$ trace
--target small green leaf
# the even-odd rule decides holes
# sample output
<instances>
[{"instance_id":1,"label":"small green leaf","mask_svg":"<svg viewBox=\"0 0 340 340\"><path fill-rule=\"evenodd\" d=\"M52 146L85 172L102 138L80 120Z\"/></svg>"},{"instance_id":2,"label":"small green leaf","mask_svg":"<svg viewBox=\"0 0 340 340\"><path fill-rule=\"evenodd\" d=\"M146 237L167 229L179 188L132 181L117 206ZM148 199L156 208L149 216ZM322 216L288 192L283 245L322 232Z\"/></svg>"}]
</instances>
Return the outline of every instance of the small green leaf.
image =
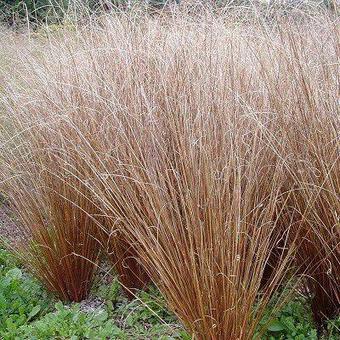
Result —
<instances>
[{"instance_id":1,"label":"small green leaf","mask_svg":"<svg viewBox=\"0 0 340 340\"><path fill-rule=\"evenodd\" d=\"M34 307L33 307L31 311L28 315L28 317L27 321L29 321L40 312L41 308L41 307L42 306L38 305Z\"/></svg>"},{"instance_id":2,"label":"small green leaf","mask_svg":"<svg viewBox=\"0 0 340 340\"><path fill-rule=\"evenodd\" d=\"M276 320L272 322L268 328L269 331L274 332L279 332L284 330L285 329L281 322L277 320Z\"/></svg>"},{"instance_id":3,"label":"small green leaf","mask_svg":"<svg viewBox=\"0 0 340 340\"><path fill-rule=\"evenodd\" d=\"M185 340L192 340L192 336L191 336L185 331L180 331L179 334L180 339Z\"/></svg>"},{"instance_id":4,"label":"small green leaf","mask_svg":"<svg viewBox=\"0 0 340 340\"><path fill-rule=\"evenodd\" d=\"M98 322L103 322L107 320L108 318L108 313L105 311L103 311L101 312L96 315L95 316L95 320Z\"/></svg>"},{"instance_id":5,"label":"small green leaf","mask_svg":"<svg viewBox=\"0 0 340 340\"><path fill-rule=\"evenodd\" d=\"M60 301L56 303L55 306L56 310L59 312L63 311L64 309L64 305L63 307L62 301L61 303Z\"/></svg>"},{"instance_id":6,"label":"small green leaf","mask_svg":"<svg viewBox=\"0 0 340 340\"><path fill-rule=\"evenodd\" d=\"M20 279L22 276L22 271L18 268L14 268L10 270L9 270L6 275L6 277L9 277L13 279Z\"/></svg>"}]
</instances>

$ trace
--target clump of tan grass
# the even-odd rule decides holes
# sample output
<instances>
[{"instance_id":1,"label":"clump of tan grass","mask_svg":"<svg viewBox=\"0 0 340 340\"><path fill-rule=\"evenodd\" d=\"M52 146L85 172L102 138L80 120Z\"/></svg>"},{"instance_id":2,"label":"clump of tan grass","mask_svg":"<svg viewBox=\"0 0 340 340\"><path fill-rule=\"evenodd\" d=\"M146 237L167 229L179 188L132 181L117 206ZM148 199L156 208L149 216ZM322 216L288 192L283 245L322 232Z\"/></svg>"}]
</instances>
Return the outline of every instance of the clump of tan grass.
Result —
<instances>
[{"instance_id":1,"label":"clump of tan grass","mask_svg":"<svg viewBox=\"0 0 340 340\"><path fill-rule=\"evenodd\" d=\"M23 217L24 230L39 246L40 263L32 263L37 273L48 266L58 268L53 275L58 283L62 267L72 273L72 265L81 260L84 278L71 284L78 287L91 280L101 247L111 257L123 284L131 294L152 280L166 298L170 309L178 316L190 333L201 339L250 339L260 334L259 323L275 291L287 281L294 270L302 275L308 294L314 292L314 313L318 321L320 313L333 316L338 308L329 302L338 298L337 285L339 264L338 243L338 166L337 115L330 116L336 104L333 56L328 53L336 48L337 40L329 36L338 30L330 18L303 17L299 20L283 18L268 19L261 16L238 25L228 17L203 11L195 16L179 12L154 16L126 14L91 19L86 26L56 33L38 47L41 54L35 57L30 53L20 67L29 67L30 72L19 74L8 95L6 117L15 116L14 128L19 134L16 143L5 142L10 151L1 166L2 177L10 187L7 192ZM33 248L26 246L26 251L38 258ZM56 258L50 255L51 244L55 248ZM11 127L11 120L7 119L6 131ZM323 175L315 177L315 168ZM325 144L331 152L322 151Z\"/></svg>"},{"instance_id":2,"label":"clump of tan grass","mask_svg":"<svg viewBox=\"0 0 340 340\"><path fill-rule=\"evenodd\" d=\"M93 115L93 111L98 103L87 97L88 93L96 97L96 92L83 88L84 93L79 95L75 91L77 79L73 68L60 71L59 67L67 61L75 67L66 50L57 64L49 65L48 61L57 50L58 46L53 46L37 58L33 57L35 53L43 52L46 45L39 45L39 35L35 39L27 40L27 46L20 46L20 53L12 52L20 58L19 66L20 70L11 69L16 79L5 91L2 102L5 112L1 122L2 138L1 172L2 190L10 200L20 222L19 227L24 236L24 242L14 248L50 290L58 294L63 299L80 301L88 295L101 250L109 256L129 297L137 289L144 288L150 280L136 261L133 249L120 237L115 237L111 227L111 219L101 214L102 208L98 206L98 201L87 188L89 182L89 162L84 161L81 146L85 147L92 152L101 133L100 126ZM66 31L64 37L71 34L68 47L77 46L78 42L74 34ZM60 86L70 83L70 77L74 84L60 91ZM56 33L58 41L60 36Z\"/></svg>"},{"instance_id":3,"label":"clump of tan grass","mask_svg":"<svg viewBox=\"0 0 340 340\"><path fill-rule=\"evenodd\" d=\"M338 90L338 78L336 70L338 66L338 54L339 32L335 24L328 17L324 22L315 24L314 28L307 30L305 25L294 25L288 30L280 29L280 41L286 43L285 47L280 51L283 62L280 66L281 70L274 83L268 67L262 66L267 69L265 78L272 94L273 111L277 112L278 118L275 134L278 142L277 150L282 155L286 155L287 172L288 176L285 186L288 202L280 223L283 229L287 229L287 224L291 224L290 242L296 246L295 266L303 278L304 293L311 298L314 319L321 330L325 321L338 315L340 306L340 289L339 216L340 208L339 191L340 159L339 137L340 119L337 106Z\"/></svg>"},{"instance_id":4,"label":"clump of tan grass","mask_svg":"<svg viewBox=\"0 0 340 340\"><path fill-rule=\"evenodd\" d=\"M300 273L305 274L304 284L306 293L312 297L312 309L315 320L320 328L325 321L338 315L340 308L340 253L339 249L340 233L339 215L340 209L339 191L340 177L340 147L339 136L340 120L337 107L337 95L335 89L338 81L332 76L333 66L323 67L323 74L328 80L326 85L311 75L312 71L307 69L308 73L302 72L300 87L306 91L305 103L304 107L300 107L296 113L295 117L291 117L287 130L287 144L292 156L290 163L291 185L295 188L290 198L290 204L293 218L295 222L294 231L298 240L298 249L296 257L297 265L300 269Z\"/></svg>"},{"instance_id":5,"label":"clump of tan grass","mask_svg":"<svg viewBox=\"0 0 340 340\"><path fill-rule=\"evenodd\" d=\"M75 301L80 301L88 296L96 269L99 255L99 245L96 239L97 230L96 223L89 214L95 208L92 202L84 196L84 187L79 179L68 175L69 170L66 165L67 159L72 158L71 154L65 156L58 145L62 140L57 141L56 133L48 133L44 127L45 122L35 122L36 126L29 126L21 131L9 130L15 134L8 139L8 145L3 145L1 161L2 188L9 199L11 208L18 220L17 228L21 231L22 235L20 242L12 245L12 247L40 280L45 284L47 288L64 300ZM20 112L21 108L16 108L16 114ZM10 122L12 128L16 123Z\"/></svg>"}]
</instances>

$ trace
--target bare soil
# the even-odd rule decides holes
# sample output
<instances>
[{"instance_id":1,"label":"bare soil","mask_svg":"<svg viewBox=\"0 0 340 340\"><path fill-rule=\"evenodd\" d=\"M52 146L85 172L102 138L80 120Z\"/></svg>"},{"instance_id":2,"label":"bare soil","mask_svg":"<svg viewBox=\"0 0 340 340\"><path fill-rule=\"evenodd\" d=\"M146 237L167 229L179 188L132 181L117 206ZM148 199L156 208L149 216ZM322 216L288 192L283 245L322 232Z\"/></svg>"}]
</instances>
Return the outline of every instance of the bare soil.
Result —
<instances>
[{"instance_id":1,"label":"bare soil","mask_svg":"<svg viewBox=\"0 0 340 340\"><path fill-rule=\"evenodd\" d=\"M22 240L22 236L21 235L20 230L18 227L18 222L14 217L7 203L0 202L0 240L4 241L10 245L14 245L18 243Z\"/></svg>"}]
</instances>

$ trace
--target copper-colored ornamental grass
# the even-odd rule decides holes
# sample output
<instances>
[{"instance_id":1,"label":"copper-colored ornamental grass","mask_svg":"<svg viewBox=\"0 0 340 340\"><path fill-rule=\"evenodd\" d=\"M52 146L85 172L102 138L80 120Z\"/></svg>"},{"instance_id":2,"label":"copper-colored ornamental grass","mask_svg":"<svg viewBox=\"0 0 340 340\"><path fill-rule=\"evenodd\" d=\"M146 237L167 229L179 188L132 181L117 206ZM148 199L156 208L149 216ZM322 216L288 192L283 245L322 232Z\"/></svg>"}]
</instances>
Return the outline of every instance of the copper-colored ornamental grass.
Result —
<instances>
[{"instance_id":1,"label":"copper-colored ornamental grass","mask_svg":"<svg viewBox=\"0 0 340 340\"><path fill-rule=\"evenodd\" d=\"M287 41L287 46L283 52L285 63L280 65L282 72L278 75L276 84L267 80L274 98L287 90L286 100L274 101L273 111L279 114L275 133L277 137L277 152L287 157L287 179L285 185L287 204L281 225L284 230L291 223L290 240L297 248L295 259L295 265L303 279L304 290L306 295L311 297L314 320L321 329L327 319L338 315L340 308L340 283L339 222L340 202L339 198L340 170L340 145L339 140L340 120L338 109L338 84L339 80L337 72L339 33L337 26L332 23L329 18L325 18L325 22L317 26L317 30L305 30L305 26L296 25L289 30L280 30L281 39ZM315 42L323 35L322 44ZM329 32L325 37L325 32Z\"/></svg>"},{"instance_id":2,"label":"copper-colored ornamental grass","mask_svg":"<svg viewBox=\"0 0 340 340\"><path fill-rule=\"evenodd\" d=\"M34 87L32 83L31 73L23 74L21 69L18 78L22 84L15 84L16 90L9 89L8 98L4 97L3 104L7 111L2 123L3 136L1 177L3 181L3 190L13 203L13 207L20 219L19 227L25 236L22 244L16 245L16 249L24 260L51 291L57 293L62 299L80 301L89 294L100 250L108 255L128 296L133 297L137 290L146 287L150 280L136 260L136 255L129 245L121 237L114 237L115 231L111 226L110 218L104 216L96 198L87 187L91 171L90 162L84 162L81 146L85 146L92 153L101 134L100 127L102 121L95 121L91 107L98 104L94 102L88 103L87 93L83 87L84 95L78 95L72 86L59 90L60 83L69 81L68 76L72 76L74 69L65 68L65 73L59 73L58 66L47 70L48 64L42 63L35 68ZM29 50L38 48L33 41L32 45L22 50L25 63L19 64L24 68L28 66L25 62L33 62ZM48 86L51 81L54 86ZM76 76L72 81L77 82Z\"/></svg>"},{"instance_id":3,"label":"copper-colored ornamental grass","mask_svg":"<svg viewBox=\"0 0 340 340\"><path fill-rule=\"evenodd\" d=\"M106 215L104 219L101 215L101 218L95 217L98 222L99 228L99 236L104 254L108 257L118 276L118 279L127 297L131 299L135 297L139 290L146 289L148 285L151 282L149 276L143 268L138 258L138 255L134 249L118 229L115 222Z\"/></svg>"},{"instance_id":4,"label":"copper-colored ornamental grass","mask_svg":"<svg viewBox=\"0 0 340 340\"><path fill-rule=\"evenodd\" d=\"M80 301L88 296L93 280L93 276L97 268L100 247L96 238L96 223L89 214L94 208L92 203L81 192L82 184L74 178L67 177L66 169L59 159L52 154L49 148L39 150L37 147L46 147L48 143L55 143L50 140L43 141L42 134L37 136L37 145L33 141L33 136L23 133L24 138L21 142L26 139L26 146L17 145L16 149L2 155L2 166L7 165L7 178L3 184L3 188L10 200L11 207L18 219L17 227L22 235L20 242L13 244L13 248L32 271L46 286L49 290L58 295L61 299L69 301ZM50 134L51 139L54 134Z\"/></svg>"},{"instance_id":5,"label":"copper-colored ornamental grass","mask_svg":"<svg viewBox=\"0 0 340 340\"><path fill-rule=\"evenodd\" d=\"M339 137L340 121L335 108L326 106L318 118L309 118L308 122L304 121L309 130L303 132L297 129L289 132L290 141L299 140L299 143L291 143L290 146L295 156L291 163L291 183L296 189L290 198L290 208L295 220L293 231L299 241L297 242L298 250L296 256L296 265L300 268L300 272L304 277L304 285L306 293L312 297L312 309L315 320L320 328L327 319L335 317L340 311L340 250L339 245L340 229L339 220L340 204L339 195L340 173L340 148ZM318 93L313 91L313 97L317 99ZM303 123L299 119L298 124Z\"/></svg>"},{"instance_id":6,"label":"copper-colored ornamental grass","mask_svg":"<svg viewBox=\"0 0 340 340\"><path fill-rule=\"evenodd\" d=\"M122 194L141 196L140 203L130 207L125 216L119 216L140 257L150 270L150 275L167 299L169 304L190 331L199 338L246 338L253 334L273 289L282 279L287 258L280 259L276 276L264 287L262 299L257 300L263 271L276 240L272 238L276 223L277 201L279 190L278 183L283 175L279 164L270 168L264 164L270 150L265 146L260 132L256 132L256 125L247 125L255 128L254 136L250 136L246 146L238 134L234 137L235 126L231 128L232 134L216 140L211 136L227 131L228 125L222 126L223 117L197 117L198 130L194 129L188 118L176 127L170 119L169 134L164 133L164 140L157 138L157 149L149 149L144 169L136 170L137 163L127 175ZM201 141L193 144L194 132L202 133ZM133 152L130 166L137 161ZM249 150L252 146L256 151L256 156ZM202 131L208 131L209 135L205 135ZM152 160L157 156L157 164ZM253 311L258 302L258 310ZM220 155L214 159L211 155Z\"/></svg>"},{"instance_id":7,"label":"copper-colored ornamental grass","mask_svg":"<svg viewBox=\"0 0 340 340\"><path fill-rule=\"evenodd\" d=\"M52 112L53 106L49 99L38 108L30 102L26 106L22 99L18 100L18 105L9 102L5 103L9 114L3 121L4 135L14 134L3 143L2 168L3 190L9 198L13 209L19 220L18 228L23 236L20 243L13 245L13 249L52 292L57 294L62 300L80 301L88 296L97 267L100 252L105 253L109 256L129 297L133 297L137 290L145 287L150 280L137 262L133 251L127 243L112 232L110 219L102 216L102 209L87 187L90 182L88 175L88 163L84 162L83 155L77 152L86 137L85 145L89 147L91 128L86 121L83 127L87 127L83 136L79 124L80 120L71 116L59 116L47 114L47 106ZM40 95L46 95L42 87ZM78 129L74 128L78 122Z\"/></svg>"},{"instance_id":8,"label":"copper-colored ornamental grass","mask_svg":"<svg viewBox=\"0 0 340 340\"><path fill-rule=\"evenodd\" d=\"M336 58L338 43L338 28L331 17L323 14L267 18L255 15L246 22L235 24L235 18L205 10L201 14L189 15L179 11L158 16L117 14L89 20L87 25L49 35L48 41L31 39L25 47L18 46L16 54L23 59L12 73L14 80L6 80L2 125L0 174L4 187L22 221L20 227L25 236L23 248L32 269L47 286L65 299L81 300L88 293L101 250L110 258L126 291L131 295L153 281L165 297L169 307L179 318L190 334L199 339L252 339L261 335L259 323L274 294L288 283L285 293L292 294L291 281L297 282L294 288L311 297L315 321L322 325L324 318L336 315L339 307L339 157ZM272 315L285 300L279 297Z\"/></svg>"}]
</instances>

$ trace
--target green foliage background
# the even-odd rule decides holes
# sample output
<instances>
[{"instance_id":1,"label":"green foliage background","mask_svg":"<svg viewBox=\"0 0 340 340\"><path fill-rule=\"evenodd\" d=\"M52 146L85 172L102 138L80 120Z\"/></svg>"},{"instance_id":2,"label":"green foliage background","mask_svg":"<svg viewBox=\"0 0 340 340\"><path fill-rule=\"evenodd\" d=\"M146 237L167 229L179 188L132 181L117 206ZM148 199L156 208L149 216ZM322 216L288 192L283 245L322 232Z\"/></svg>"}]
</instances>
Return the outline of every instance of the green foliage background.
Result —
<instances>
[{"instance_id":1,"label":"green foliage background","mask_svg":"<svg viewBox=\"0 0 340 340\"><path fill-rule=\"evenodd\" d=\"M63 13L68 9L69 4L69 0L3 0L0 3L0 19L9 24L22 20L27 19L31 22L36 23L40 21L54 22L59 20L63 17Z\"/></svg>"},{"instance_id":2,"label":"green foliage background","mask_svg":"<svg viewBox=\"0 0 340 340\"><path fill-rule=\"evenodd\" d=\"M53 24L62 22L65 16L74 13L80 14L81 12L90 13L102 12L111 9L126 5L128 3L140 3L143 1L133 0L52 0L0 0L0 21L4 22L11 26L28 20L30 23L35 24L42 23ZM148 5L163 5L167 0L150 0ZM179 0L174 0L172 1L179 2Z\"/></svg>"},{"instance_id":3,"label":"green foliage background","mask_svg":"<svg viewBox=\"0 0 340 340\"><path fill-rule=\"evenodd\" d=\"M62 22L66 16L74 15L78 16L84 13L91 14L111 10L115 8L128 8L127 4L131 5L136 4L146 3L150 6L161 7L168 2L173 2L179 4L182 0L92 0L0 0L0 22L4 23L10 26L20 25L21 23L29 21L33 26L40 23L53 24ZM246 6L251 5L255 2L248 0L202 0L202 3L213 3L218 6L223 6L227 4L234 6ZM320 6L334 10L334 5L337 0L310 0L310 4ZM294 2L288 0L280 2L271 2L274 4L282 4L282 6L295 7ZM297 6L301 2L297 1Z\"/></svg>"}]
</instances>

